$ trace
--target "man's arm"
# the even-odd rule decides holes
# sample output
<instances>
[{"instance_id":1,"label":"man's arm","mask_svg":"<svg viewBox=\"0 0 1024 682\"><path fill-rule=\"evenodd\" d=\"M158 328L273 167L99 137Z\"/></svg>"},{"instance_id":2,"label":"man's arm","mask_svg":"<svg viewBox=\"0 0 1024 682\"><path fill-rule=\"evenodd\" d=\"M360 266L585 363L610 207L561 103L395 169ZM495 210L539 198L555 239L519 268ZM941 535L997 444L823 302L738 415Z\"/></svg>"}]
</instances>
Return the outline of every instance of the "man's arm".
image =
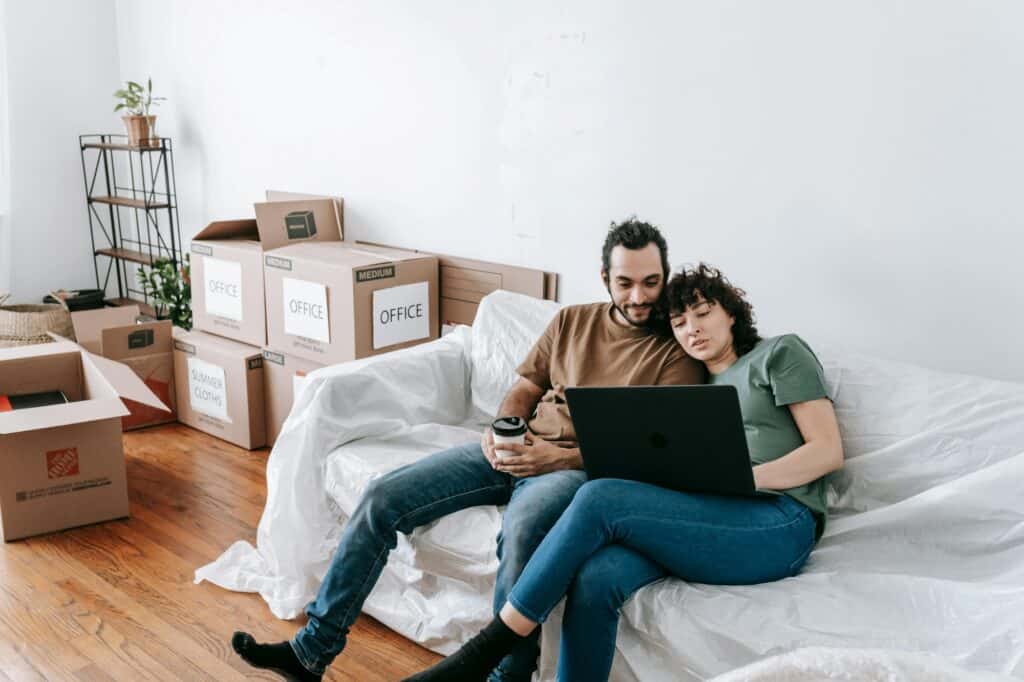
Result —
<instances>
[{"instance_id":1,"label":"man's arm","mask_svg":"<svg viewBox=\"0 0 1024 682\"><path fill-rule=\"evenodd\" d=\"M500 406L496 416L500 417L511 416L517 416L527 420L531 417L545 390L525 377L520 377L506 395ZM494 451L493 434L489 426L483 433L481 444L485 456L494 468L499 461ZM503 445L503 450L508 448Z\"/></svg>"},{"instance_id":2,"label":"man's arm","mask_svg":"<svg viewBox=\"0 0 1024 682\"><path fill-rule=\"evenodd\" d=\"M517 455L500 459L495 455L492 430L488 428L483 435L481 444L484 454L494 469L505 472L517 477L528 477L563 469L582 469L582 459L578 448L563 448L537 437L528 434L526 445L502 443L502 450L515 452ZM518 416L528 420L532 415L545 390L525 377L521 377L507 394L498 411L498 416Z\"/></svg>"}]
</instances>

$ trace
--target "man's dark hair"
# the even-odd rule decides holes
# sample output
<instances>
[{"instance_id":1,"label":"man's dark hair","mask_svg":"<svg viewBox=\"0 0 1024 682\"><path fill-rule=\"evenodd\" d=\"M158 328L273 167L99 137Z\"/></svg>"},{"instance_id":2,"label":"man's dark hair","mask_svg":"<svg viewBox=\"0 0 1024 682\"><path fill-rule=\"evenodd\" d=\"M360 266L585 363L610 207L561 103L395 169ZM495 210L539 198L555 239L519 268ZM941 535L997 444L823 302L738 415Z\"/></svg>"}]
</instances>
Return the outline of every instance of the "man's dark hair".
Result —
<instances>
[{"instance_id":1,"label":"man's dark hair","mask_svg":"<svg viewBox=\"0 0 1024 682\"><path fill-rule=\"evenodd\" d=\"M717 303L735 320L732 326L733 346L737 356L742 356L749 352L761 339L756 327L752 306L745 298L746 292L730 283L720 270L702 262L695 267L686 267L669 281L666 293L669 316L674 316L684 312L686 308L699 302L701 298Z\"/></svg>"},{"instance_id":2,"label":"man's dark hair","mask_svg":"<svg viewBox=\"0 0 1024 682\"><path fill-rule=\"evenodd\" d=\"M668 249L666 241L657 227L649 223L637 220L636 216L632 216L620 223L612 223L603 246L602 255L602 267L606 274L610 272L610 257L614 248L621 245L628 249L635 250L642 249L651 243L655 243L659 249L661 257L663 273L663 281L668 279L670 270L668 256Z\"/></svg>"}]
</instances>

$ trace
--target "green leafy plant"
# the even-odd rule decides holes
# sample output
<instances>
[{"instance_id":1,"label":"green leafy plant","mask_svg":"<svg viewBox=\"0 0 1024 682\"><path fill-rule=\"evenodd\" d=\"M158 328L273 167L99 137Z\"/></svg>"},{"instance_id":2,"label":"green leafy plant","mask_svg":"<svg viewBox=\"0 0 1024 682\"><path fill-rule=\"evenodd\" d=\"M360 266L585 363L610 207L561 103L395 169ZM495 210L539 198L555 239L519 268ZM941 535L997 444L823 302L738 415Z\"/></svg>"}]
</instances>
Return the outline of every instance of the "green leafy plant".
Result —
<instances>
[{"instance_id":1,"label":"green leafy plant","mask_svg":"<svg viewBox=\"0 0 1024 682\"><path fill-rule=\"evenodd\" d=\"M155 106L162 101L166 101L165 97L152 97L152 79L148 78L146 88L134 81L126 81L126 88L120 89L114 93L114 97L121 100L113 111L126 110L129 115L141 115L148 116L150 107Z\"/></svg>"},{"instance_id":2,"label":"green leafy plant","mask_svg":"<svg viewBox=\"0 0 1024 682\"><path fill-rule=\"evenodd\" d=\"M171 259L158 259L148 268L142 265L136 273L145 294L154 301L158 317L162 319L171 319L174 325L187 330L192 328L190 261L187 253L184 264L178 269Z\"/></svg>"}]
</instances>

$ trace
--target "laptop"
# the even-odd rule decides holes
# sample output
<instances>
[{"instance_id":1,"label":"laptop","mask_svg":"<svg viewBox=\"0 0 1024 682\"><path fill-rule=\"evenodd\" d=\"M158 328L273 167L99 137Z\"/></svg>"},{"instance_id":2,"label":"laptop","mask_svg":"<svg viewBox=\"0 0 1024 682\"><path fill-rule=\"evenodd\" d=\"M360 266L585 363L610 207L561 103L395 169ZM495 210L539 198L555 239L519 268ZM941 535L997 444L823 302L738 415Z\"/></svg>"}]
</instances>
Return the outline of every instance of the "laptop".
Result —
<instances>
[{"instance_id":1,"label":"laptop","mask_svg":"<svg viewBox=\"0 0 1024 682\"><path fill-rule=\"evenodd\" d=\"M685 492L754 497L775 497L782 493L755 489L752 470L736 388L728 385L694 385L686 386L573 387L566 388L566 396L588 479L615 478L639 481Z\"/></svg>"}]
</instances>

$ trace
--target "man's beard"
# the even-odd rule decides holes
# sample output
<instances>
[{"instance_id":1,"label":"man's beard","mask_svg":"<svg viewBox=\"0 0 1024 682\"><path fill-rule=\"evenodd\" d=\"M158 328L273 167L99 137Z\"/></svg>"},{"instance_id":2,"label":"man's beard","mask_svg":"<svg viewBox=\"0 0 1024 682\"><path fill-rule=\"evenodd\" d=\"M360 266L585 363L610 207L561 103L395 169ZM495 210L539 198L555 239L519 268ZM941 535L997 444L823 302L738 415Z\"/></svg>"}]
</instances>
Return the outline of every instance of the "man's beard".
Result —
<instances>
[{"instance_id":1,"label":"man's beard","mask_svg":"<svg viewBox=\"0 0 1024 682\"><path fill-rule=\"evenodd\" d=\"M628 305L621 307L613 302L613 305L622 317L632 326L640 328L647 328L653 316L654 310L653 304L639 305ZM647 317L643 320L638 322L631 318L627 311L631 308L640 309L645 309L649 311Z\"/></svg>"},{"instance_id":2,"label":"man's beard","mask_svg":"<svg viewBox=\"0 0 1024 682\"><path fill-rule=\"evenodd\" d=\"M659 311L659 304L656 302L649 303L642 306L626 305L625 308L636 307L645 308L649 310L648 316L644 321L636 322L628 316L623 306L619 306L611 294L610 287L606 280L606 290L608 293L614 310L630 325L636 328L654 330L658 329Z\"/></svg>"}]
</instances>

